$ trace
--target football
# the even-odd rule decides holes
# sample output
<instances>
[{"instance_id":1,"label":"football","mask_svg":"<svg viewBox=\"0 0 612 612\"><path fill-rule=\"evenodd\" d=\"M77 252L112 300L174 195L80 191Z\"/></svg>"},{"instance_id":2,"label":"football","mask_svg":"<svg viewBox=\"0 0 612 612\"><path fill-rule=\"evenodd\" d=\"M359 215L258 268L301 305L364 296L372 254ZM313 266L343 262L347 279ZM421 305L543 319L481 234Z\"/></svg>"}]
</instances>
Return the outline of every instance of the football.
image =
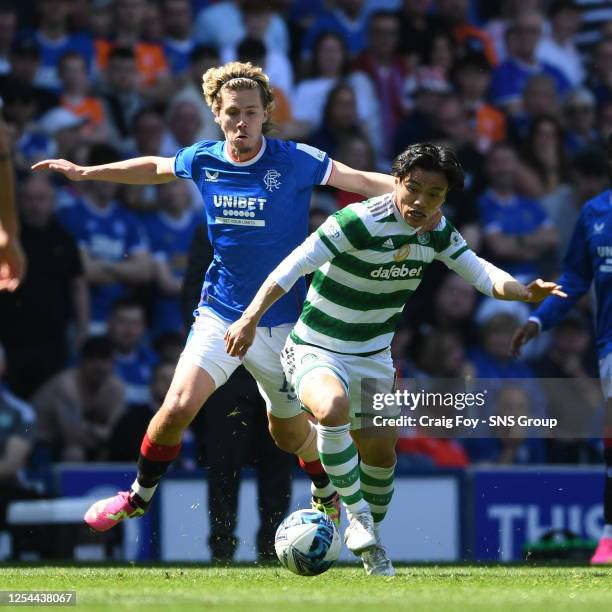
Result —
<instances>
[{"instance_id":1,"label":"football","mask_svg":"<svg viewBox=\"0 0 612 612\"><path fill-rule=\"evenodd\" d=\"M338 558L341 546L339 534L333 522L326 514L313 510L305 509L296 511L282 521L277 530L275 538L275 550L281 564L294 573L303 576L312 576L320 574L328 570Z\"/></svg>"}]
</instances>

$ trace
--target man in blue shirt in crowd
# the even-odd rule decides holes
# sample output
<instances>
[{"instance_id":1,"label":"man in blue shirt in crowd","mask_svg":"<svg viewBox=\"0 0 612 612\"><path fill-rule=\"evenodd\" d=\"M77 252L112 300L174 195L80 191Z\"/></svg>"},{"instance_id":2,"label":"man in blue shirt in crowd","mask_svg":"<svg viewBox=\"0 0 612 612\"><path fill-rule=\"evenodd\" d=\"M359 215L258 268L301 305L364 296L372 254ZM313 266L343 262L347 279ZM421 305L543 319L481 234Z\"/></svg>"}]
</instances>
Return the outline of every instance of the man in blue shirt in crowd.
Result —
<instances>
[{"instance_id":1,"label":"man in blue shirt in crowd","mask_svg":"<svg viewBox=\"0 0 612 612\"><path fill-rule=\"evenodd\" d=\"M80 249L84 265L86 279L90 288L91 317L89 333L96 335L105 333L107 322L113 302L126 294L126 287L147 283L151 277L151 263L143 230L136 217L115 200L117 186L111 183L93 182L83 187L81 197L71 206L61 209L58 213L59 221L74 238ZM91 148L88 161L95 166L120 159L115 150L107 145L96 145Z\"/></svg>"},{"instance_id":2,"label":"man in blue shirt in crowd","mask_svg":"<svg viewBox=\"0 0 612 612\"><path fill-rule=\"evenodd\" d=\"M238 319L269 273L306 238L311 191L316 184L324 184L370 197L393 191L394 179L387 175L356 171L329 158L325 152L303 144L266 138L274 101L268 78L259 67L236 62L208 70L203 77L204 96L225 136L225 141L202 141L180 150L174 158L144 157L99 166L82 167L65 160L44 160L32 168L57 170L72 180L97 180L135 184L165 183L181 178L194 180L202 193L209 236L215 255L206 275L194 325L164 403L152 419L143 440L138 461L138 474L130 490L93 504L84 517L87 523L99 532L109 529L125 518L143 515L165 471L179 454L183 432L215 389L223 385L242 360L225 352L224 335L230 324ZM299 456L301 464L312 481L313 504L339 521L339 499L320 463L316 442L316 432L283 376L279 355L290 329L297 319L306 293L305 283L300 282L270 309L257 328L257 337L243 363L254 376L267 405L271 433L280 447Z\"/></svg>"},{"instance_id":3,"label":"man in blue shirt in crowd","mask_svg":"<svg viewBox=\"0 0 612 612\"><path fill-rule=\"evenodd\" d=\"M583 205L563 263L563 273L558 281L563 287L568 296L565 300L550 296L534 311L528 322L517 331L512 341L511 350L515 357L519 357L521 346L537 335L542 330L546 330L558 324L570 310L587 291L593 282L597 304L596 337L602 386L607 403L604 430L604 454L606 469L604 500L604 529L597 549L591 560L591 564L612 564L612 272L612 189L607 189ZM608 173L612 184L612 134L608 139Z\"/></svg>"}]
</instances>

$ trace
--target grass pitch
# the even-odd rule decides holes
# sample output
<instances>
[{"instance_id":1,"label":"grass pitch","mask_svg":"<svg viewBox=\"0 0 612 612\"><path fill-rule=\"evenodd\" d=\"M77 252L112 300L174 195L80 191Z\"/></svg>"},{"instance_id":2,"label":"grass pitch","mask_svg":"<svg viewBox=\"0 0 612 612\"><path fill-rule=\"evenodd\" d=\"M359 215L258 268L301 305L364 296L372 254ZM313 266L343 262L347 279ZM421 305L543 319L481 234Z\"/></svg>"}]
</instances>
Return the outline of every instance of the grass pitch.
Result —
<instances>
[{"instance_id":1,"label":"grass pitch","mask_svg":"<svg viewBox=\"0 0 612 612\"><path fill-rule=\"evenodd\" d=\"M160 566L118 565L109 566L71 565L48 566L23 564L0 565L0 590L77 590L77 607L63 609L100 610L129 610L151 612L160 610L246 612L272 611L307 612L325 611L334 612L357 611L393 612L397 610L461 612L486 610L556 612L560 610L611 611L612 607L612 567L490 566L447 565L411 566L399 567L395 578L367 578L360 567L334 567L321 576L308 578L298 577L279 567L246 566L227 568L196 566Z\"/></svg>"}]
</instances>

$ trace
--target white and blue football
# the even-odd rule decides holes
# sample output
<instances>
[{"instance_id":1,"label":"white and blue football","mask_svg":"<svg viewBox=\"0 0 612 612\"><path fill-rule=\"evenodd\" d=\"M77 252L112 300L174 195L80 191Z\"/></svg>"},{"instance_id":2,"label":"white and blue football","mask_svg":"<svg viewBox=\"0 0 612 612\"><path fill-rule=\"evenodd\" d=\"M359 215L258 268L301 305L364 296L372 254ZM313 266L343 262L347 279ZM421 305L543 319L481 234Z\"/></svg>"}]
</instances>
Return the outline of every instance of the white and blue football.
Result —
<instances>
[{"instance_id":1,"label":"white and blue football","mask_svg":"<svg viewBox=\"0 0 612 612\"><path fill-rule=\"evenodd\" d=\"M320 574L328 570L339 557L341 546L340 536L333 522L326 514L313 510L305 509L294 512L281 523L276 532L275 543L275 550L281 564L294 573L303 576L311 576Z\"/></svg>"}]
</instances>

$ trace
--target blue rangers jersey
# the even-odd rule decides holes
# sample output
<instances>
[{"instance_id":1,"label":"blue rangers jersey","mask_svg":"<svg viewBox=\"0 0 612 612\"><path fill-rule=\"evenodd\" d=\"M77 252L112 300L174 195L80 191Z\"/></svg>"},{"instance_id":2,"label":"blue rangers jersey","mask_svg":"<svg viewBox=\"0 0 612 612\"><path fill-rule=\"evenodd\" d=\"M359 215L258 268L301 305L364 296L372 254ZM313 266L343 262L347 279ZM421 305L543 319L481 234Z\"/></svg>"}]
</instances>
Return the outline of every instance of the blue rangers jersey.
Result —
<instances>
[{"instance_id":1,"label":"blue rangers jersey","mask_svg":"<svg viewBox=\"0 0 612 612\"><path fill-rule=\"evenodd\" d=\"M583 207L579 217L563 263L563 273L558 282L569 296L565 299L554 296L548 297L534 312L532 317L539 320L544 330L552 327L557 324L589 289L592 282L594 283L597 306L596 329L596 339L600 360L612 351L612 190L607 190L586 203Z\"/></svg>"},{"instance_id":2,"label":"blue rangers jersey","mask_svg":"<svg viewBox=\"0 0 612 612\"><path fill-rule=\"evenodd\" d=\"M332 162L325 152L304 144L264 138L260 152L247 162L236 162L230 158L224 141L202 141L181 150L176 155L174 169L176 176L193 180L199 189L203 199L209 238L214 250L213 260L206 273L199 308L211 308L223 318L234 321L239 318L269 274L307 236L309 204L313 187L318 184L325 184L331 172ZM297 321L306 293L306 283L302 280L270 308L259 324L270 327Z\"/></svg>"}]
</instances>

